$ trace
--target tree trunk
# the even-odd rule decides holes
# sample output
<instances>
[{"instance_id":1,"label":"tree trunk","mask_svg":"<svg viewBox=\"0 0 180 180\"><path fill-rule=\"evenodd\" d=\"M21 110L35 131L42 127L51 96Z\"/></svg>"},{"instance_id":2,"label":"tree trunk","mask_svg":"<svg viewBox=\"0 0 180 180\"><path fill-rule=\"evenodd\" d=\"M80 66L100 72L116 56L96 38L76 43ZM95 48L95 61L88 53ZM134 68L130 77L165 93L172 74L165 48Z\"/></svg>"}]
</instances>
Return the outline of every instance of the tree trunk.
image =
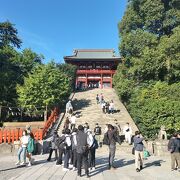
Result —
<instances>
[{"instance_id":1,"label":"tree trunk","mask_svg":"<svg viewBox=\"0 0 180 180\"><path fill-rule=\"evenodd\" d=\"M46 104L46 108L44 112L44 121L47 121L47 114L48 108L47 110L47 106Z\"/></svg>"}]
</instances>

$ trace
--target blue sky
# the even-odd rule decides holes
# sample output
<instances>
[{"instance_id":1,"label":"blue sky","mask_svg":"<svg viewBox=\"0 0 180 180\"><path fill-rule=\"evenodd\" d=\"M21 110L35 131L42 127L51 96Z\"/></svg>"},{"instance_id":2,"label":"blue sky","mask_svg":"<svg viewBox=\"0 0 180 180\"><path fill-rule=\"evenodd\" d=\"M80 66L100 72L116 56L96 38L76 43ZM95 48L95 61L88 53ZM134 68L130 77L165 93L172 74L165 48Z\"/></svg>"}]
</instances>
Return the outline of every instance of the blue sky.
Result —
<instances>
[{"instance_id":1,"label":"blue sky","mask_svg":"<svg viewBox=\"0 0 180 180\"><path fill-rule=\"evenodd\" d=\"M122 17L126 8L127 0L50 0L0 0L0 22L7 20L13 23L18 30L19 36L23 42L22 49L26 48L30 48L37 53L45 55L45 63L53 59L57 62L63 62L63 56L72 55L72 50L78 48L82 49L91 48L113 48L118 55L119 34L118 36L118 23Z\"/></svg>"}]
</instances>

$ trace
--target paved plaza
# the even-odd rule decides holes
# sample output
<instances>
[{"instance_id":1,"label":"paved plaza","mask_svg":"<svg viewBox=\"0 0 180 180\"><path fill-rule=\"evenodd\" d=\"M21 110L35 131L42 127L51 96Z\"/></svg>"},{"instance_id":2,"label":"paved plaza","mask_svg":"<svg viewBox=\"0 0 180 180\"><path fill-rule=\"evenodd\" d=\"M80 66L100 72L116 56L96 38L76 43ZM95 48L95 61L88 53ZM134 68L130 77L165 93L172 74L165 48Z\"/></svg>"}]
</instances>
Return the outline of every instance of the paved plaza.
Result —
<instances>
[{"instance_id":1,"label":"paved plaza","mask_svg":"<svg viewBox=\"0 0 180 180\"><path fill-rule=\"evenodd\" d=\"M134 160L133 155L127 153L123 153L119 149L116 156L116 163L117 169L113 170L108 170L108 160L107 156L108 152L107 146L97 150L96 170L90 172L90 180L180 180L180 172L176 171L171 172L170 167L170 157L156 157L152 156L148 158L148 159L144 161L144 169L139 173L135 171ZM77 177L77 171L72 171L72 170L65 172L63 171L61 166L56 166L55 161L47 162L46 160L48 155L46 154L44 155L39 155L33 156L36 160L33 166L29 167L22 166L18 167L14 164L17 160L17 156L12 156L6 155L0 157L0 179L3 180L46 180L77 180L81 179L82 180L87 179L83 171L82 177Z\"/></svg>"}]
</instances>

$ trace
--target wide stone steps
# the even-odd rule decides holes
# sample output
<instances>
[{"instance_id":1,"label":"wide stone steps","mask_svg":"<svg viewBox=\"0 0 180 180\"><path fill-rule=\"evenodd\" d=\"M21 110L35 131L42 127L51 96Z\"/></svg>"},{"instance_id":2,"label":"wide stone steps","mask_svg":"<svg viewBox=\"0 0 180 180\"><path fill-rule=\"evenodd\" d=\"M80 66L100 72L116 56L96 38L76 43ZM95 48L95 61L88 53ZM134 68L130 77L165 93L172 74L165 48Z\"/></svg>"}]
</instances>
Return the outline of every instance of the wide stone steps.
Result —
<instances>
[{"instance_id":1,"label":"wide stone steps","mask_svg":"<svg viewBox=\"0 0 180 180\"><path fill-rule=\"evenodd\" d=\"M114 90L115 89L91 89L93 90L89 90L81 92L76 92L73 99L72 103L76 114L80 114L76 121L76 127L80 124L84 125L87 121L91 130L93 130L95 126L96 122L97 123L102 127L102 133L104 129L106 124L110 124L115 125L115 120L114 122L115 118L120 125L122 129L126 122L129 122L132 128L133 132L137 130L137 128L131 117L124 106L120 101ZM113 114L104 114L102 111L100 104L97 104L96 99L96 95L99 94L99 96L102 92L105 101L111 102L109 101L113 100L117 112ZM61 133L63 124L61 125L59 129L59 133ZM122 135L122 132L119 133Z\"/></svg>"}]
</instances>

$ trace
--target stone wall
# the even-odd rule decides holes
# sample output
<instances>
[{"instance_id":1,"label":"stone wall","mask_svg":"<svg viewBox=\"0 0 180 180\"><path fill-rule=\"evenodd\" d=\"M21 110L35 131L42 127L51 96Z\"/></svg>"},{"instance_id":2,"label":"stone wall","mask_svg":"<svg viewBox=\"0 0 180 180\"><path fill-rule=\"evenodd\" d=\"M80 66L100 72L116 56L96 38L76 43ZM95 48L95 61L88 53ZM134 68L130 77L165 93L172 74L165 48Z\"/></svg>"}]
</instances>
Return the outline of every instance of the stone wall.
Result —
<instances>
[{"instance_id":1,"label":"stone wall","mask_svg":"<svg viewBox=\"0 0 180 180\"><path fill-rule=\"evenodd\" d=\"M168 144L168 140L157 140L153 141L147 141L145 145L146 149L150 152L151 155L160 156L166 156L170 154L168 151L168 147L167 149Z\"/></svg>"}]
</instances>

